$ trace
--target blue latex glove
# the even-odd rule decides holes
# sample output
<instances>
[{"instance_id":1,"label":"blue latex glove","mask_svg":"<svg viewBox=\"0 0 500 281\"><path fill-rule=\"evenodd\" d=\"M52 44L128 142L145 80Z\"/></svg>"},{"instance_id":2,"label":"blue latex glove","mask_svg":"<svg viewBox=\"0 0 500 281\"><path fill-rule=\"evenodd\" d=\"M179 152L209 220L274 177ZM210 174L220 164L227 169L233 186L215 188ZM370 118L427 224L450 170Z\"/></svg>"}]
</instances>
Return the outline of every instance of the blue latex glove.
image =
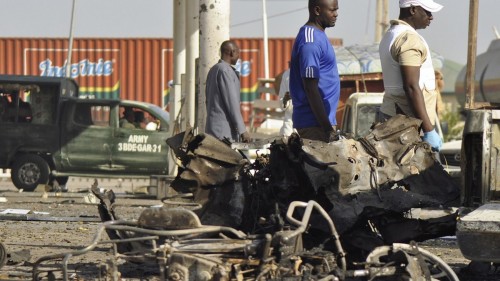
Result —
<instances>
[{"instance_id":1,"label":"blue latex glove","mask_svg":"<svg viewBox=\"0 0 500 281\"><path fill-rule=\"evenodd\" d=\"M437 133L435 129L431 130L433 131L425 132L422 140L429 143L434 151L440 151L440 150L442 146L442 140L438 133Z\"/></svg>"}]
</instances>

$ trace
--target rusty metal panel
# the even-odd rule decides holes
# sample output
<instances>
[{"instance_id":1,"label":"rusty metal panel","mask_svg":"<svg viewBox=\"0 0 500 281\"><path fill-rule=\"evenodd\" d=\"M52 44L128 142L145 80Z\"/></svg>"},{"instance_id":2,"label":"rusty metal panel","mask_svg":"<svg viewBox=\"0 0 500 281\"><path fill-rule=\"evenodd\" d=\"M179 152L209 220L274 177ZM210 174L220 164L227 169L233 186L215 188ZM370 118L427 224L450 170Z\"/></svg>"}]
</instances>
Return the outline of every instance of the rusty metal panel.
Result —
<instances>
[{"instance_id":1,"label":"rusty metal panel","mask_svg":"<svg viewBox=\"0 0 500 281\"><path fill-rule=\"evenodd\" d=\"M78 82L82 95L92 98L118 98L145 101L162 106L167 103L169 90L167 82L173 78L173 66L172 62L173 46L172 39L101 39L83 38L74 40L71 62L71 76ZM32 39L20 38L0 38L0 74L19 74L42 76L64 76L66 72L66 67L68 40L61 38L36 38Z\"/></svg>"},{"instance_id":2,"label":"rusty metal panel","mask_svg":"<svg viewBox=\"0 0 500 281\"><path fill-rule=\"evenodd\" d=\"M274 39L269 42L270 52L270 72L275 73L271 76L274 77L280 73L288 68L288 62L291 57L291 53L294 41L294 39L290 38L285 38L281 39Z\"/></svg>"},{"instance_id":3,"label":"rusty metal panel","mask_svg":"<svg viewBox=\"0 0 500 281\"><path fill-rule=\"evenodd\" d=\"M168 103L169 83L173 76L173 41L169 39L137 39L133 40L127 39L122 39L118 42L118 46L122 51L122 61L127 63L121 67L122 73L122 77L127 77L123 81L121 97L127 99L137 100L151 102L163 106Z\"/></svg>"},{"instance_id":4,"label":"rusty metal panel","mask_svg":"<svg viewBox=\"0 0 500 281\"><path fill-rule=\"evenodd\" d=\"M173 40L165 38L107 38L78 38L74 40L71 62L71 73L79 85L82 95L91 98L120 98L150 102L162 106L168 105L169 90L169 83L173 78ZM19 74L42 76L64 76L66 71L65 65L68 53L68 40L64 38L0 38L0 74ZM241 50L241 87L242 111L245 121L248 122L253 100L261 96L258 92L258 78L264 78L264 53L263 40L259 38L234 38ZM272 38L268 40L269 52L269 76L273 78L288 67L287 63L290 59L294 38ZM341 44L341 40L332 38L332 44L336 45Z\"/></svg>"},{"instance_id":5,"label":"rusty metal panel","mask_svg":"<svg viewBox=\"0 0 500 281\"><path fill-rule=\"evenodd\" d=\"M265 78L264 51L264 47L263 40L258 38L243 38L239 39L234 39L240 48L241 52L240 57L241 63L238 67L241 74L241 82L242 102L251 102L258 96L257 89L258 78ZM291 51L294 39L292 38L278 38L276 39L269 39L268 43L269 57L269 75L271 79L283 71L287 68L287 63L291 55Z\"/></svg>"},{"instance_id":6,"label":"rusty metal panel","mask_svg":"<svg viewBox=\"0 0 500 281\"><path fill-rule=\"evenodd\" d=\"M264 43L262 39L256 38L242 38L235 40L241 51L240 57L241 61L240 67L241 79L241 101L242 99L241 110L245 123L249 124L252 108L253 101L258 98L261 98L261 93L258 92L258 78L265 78L264 49ZM293 44L295 38L276 38L268 40L269 62L269 77L273 78L288 67L287 63L290 58ZM277 99L277 96L272 96L271 99Z\"/></svg>"}]
</instances>

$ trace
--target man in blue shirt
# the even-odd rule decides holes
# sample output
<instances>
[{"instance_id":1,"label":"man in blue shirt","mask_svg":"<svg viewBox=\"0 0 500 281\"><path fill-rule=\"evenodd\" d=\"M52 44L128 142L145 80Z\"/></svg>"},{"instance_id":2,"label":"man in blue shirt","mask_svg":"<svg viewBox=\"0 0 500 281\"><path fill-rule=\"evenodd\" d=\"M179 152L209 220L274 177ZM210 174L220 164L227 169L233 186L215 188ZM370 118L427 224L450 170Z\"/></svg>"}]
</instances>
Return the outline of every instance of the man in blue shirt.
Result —
<instances>
[{"instance_id":1,"label":"man in blue shirt","mask_svg":"<svg viewBox=\"0 0 500 281\"><path fill-rule=\"evenodd\" d=\"M338 15L338 0L309 0L308 8L309 12L309 21L301 27L293 45L290 70L290 93L294 109L292 118L294 127L302 138L329 142L337 139L336 128L336 112L340 95L340 82L334 50L325 32L326 28L334 26Z\"/></svg>"}]
</instances>

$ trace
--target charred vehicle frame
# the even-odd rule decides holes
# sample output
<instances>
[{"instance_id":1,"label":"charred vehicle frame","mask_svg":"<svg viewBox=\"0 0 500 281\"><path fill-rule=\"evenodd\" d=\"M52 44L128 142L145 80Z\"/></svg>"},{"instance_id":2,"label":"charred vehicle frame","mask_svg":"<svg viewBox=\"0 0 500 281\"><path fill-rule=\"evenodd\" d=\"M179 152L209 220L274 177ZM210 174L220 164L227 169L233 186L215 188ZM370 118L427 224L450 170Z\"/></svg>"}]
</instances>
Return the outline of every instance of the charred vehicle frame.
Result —
<instances>
[{"instance_id":1,"label":"charred vehicle frame","mask_svg":"<svg viewBox=\"0 0 500 281\"><path fill-rule=\"evenodd\" d=\"M164 206L145 210L136 221L122 221L114 211L115 197L112 190L101 192L96 183L92 190L101 201L99 212L103 222L92 244L78 251L42 257L34 265L33 280L43 280L44 271L40 270L42 264L62 259L63 278L67 280L67 262L73 256L84 254L102 243L112 243L115 257L137 263L153 263L158 265L158 275L164 280L459 280L452 269L438 257L418 247L416 242L454 233L457 213L452 207L459 200L459 189L435 159L428 144L422 142L418 134L419 121L408 117L398 116L384 123L375 124L369 136L356 140L345 138L329 144L302 139L296 135L272 143L269 155L260 155L252 164L241 152L208 135L195 135L189 130L166 140L179 160L179 173L162 202ZM413 209L433 208L441 210L444 215L431 219L421 219L411 214ZM112 262L107 271L108 276L116 279L119 275L118 267ZM111 240L100 241L105 231Z\"/></svg>"}]
</instances>

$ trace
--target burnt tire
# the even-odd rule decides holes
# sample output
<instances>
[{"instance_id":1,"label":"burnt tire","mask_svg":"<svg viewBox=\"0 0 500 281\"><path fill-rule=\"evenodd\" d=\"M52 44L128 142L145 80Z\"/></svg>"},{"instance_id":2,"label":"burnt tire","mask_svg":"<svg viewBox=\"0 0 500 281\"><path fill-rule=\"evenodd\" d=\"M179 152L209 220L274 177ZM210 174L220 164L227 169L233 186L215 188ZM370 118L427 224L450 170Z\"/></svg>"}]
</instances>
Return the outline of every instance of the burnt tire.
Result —
<instances>
[{"instance_id":1,"label":"burnt tire","mask_svg":"<svg viewBox=\"0 0 500 281\"><path fill-rule=\"evenodd\" d=\"M22 189L25 191L33 191L39 184L44 185L48 184L49 180L50 169L48 163L40 156L31 154L27 154L20 157L14 163L11 173L11 178L13 183L18 189Z\"/></svg>"}]
</instances>

